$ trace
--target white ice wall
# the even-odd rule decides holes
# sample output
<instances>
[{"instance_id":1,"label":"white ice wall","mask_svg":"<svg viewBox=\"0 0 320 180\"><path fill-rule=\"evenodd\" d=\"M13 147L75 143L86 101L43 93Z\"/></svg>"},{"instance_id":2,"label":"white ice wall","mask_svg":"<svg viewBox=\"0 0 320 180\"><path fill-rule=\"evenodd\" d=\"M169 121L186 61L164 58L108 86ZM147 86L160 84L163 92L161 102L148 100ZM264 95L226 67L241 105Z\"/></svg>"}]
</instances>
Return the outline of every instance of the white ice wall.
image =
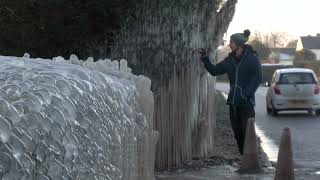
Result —
<instances>
[{"instance_id":1,"label":"white ice wall","mask_svg":"<svg viewBox=\"0 0 320 180\"><path fill-rule=\"evenodd\" d=\"M120 60L120 66L117 61L103 60L94 63L91 57L85 63L72 54L69 60L65 60L61 57L54 58L53 61L41 59L30 59L28 53L22 58L0 56L0 175L1 179L95 179L108 179L112 180L121 179L153 179L154 154L158 133L153 130L152 118L153 114L153 97L150 88L151 81L143 76L136 76L131 74L125 60Z\"/></svg>"},{"instance_id":2,"label":"white ice wall","mask_svg":"<svg viewBox=\"0 0 320 180\"><path fill-rule=\"evenodd\" d=\"M210 84L196 48L205 48L209 52L214 54L215 50L223 41L223 36L226 31L234 13L237 0L229 0L224 3L220 4L218 0L202 1L204 0L165 0L157 1L143 0L137 2L138 11L132 11L133 15L129 17L128 23L124 23L123 27L115 36L114 42L116 42L111 48L110 52L112 57L126 57L135 74L142 74L148 77L152 80L152 90L154 94L155 104L155 114L154 118L155 128L159 133L159 143L157 144L156 161L156 169L165 169L182 165L185 161L200 157L208 157L211 150L215 148L212 135L214 131L215 118L214 113L214 92ZM220 10L219 5L223 5Z\"/></svg>"}]
</instances>

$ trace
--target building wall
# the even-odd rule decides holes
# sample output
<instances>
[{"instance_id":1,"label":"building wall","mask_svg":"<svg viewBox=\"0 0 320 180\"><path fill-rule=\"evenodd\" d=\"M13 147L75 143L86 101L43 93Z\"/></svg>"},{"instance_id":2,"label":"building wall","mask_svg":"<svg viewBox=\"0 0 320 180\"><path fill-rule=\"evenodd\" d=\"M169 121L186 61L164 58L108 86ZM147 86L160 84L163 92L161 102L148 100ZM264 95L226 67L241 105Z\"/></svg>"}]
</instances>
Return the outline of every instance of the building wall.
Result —
<instances>
[{"instance_id":1,"label":"building wall","mask_svg":"<svg viewBox=\"0 0 320 180\"><path fill-rule=\"evenodd\" d=\"M294 56L292 55L281 53L279 55L279 64L284 65L293 65Z\"/></svg>"},{"instance_id":2,"label":"building wall","mask_svg":"<svg viewBox=\"0 0 320 180\"><path fill-rule=\"evenodd\" d=\"M293 60L294 59L294 55L287 54L281 53L279 55L279 59L282 60Z\"/></svg>"},{"instance_id":3,"label":"building wall","mask_svg":"<svg viewBox=\"0 0 320 180\"><path fill-rule=\"evenodd\" d=\"M296 51L299 51L304 49L301 39L300 37L298 40L298 41L296 49ZM320 46L319 49L310 49L312 52L316 54L316 59L319 60L320 60Z\"/></svg>"},{"instance_id":4,"label":"building wall","mask_svg":"<svg viewBox=\"0 0 320 180\"><path fill-rule=\"evenodd\" d=\"M316 55L316 58L319 62L320 60L320 49L309 49Z\"/></svg>"},{"instance_id":5,"label":"building wall","mask_svg":"<svg viewBox=\"0 0 320 180\"><path fill-rule=\"evenodd\" d=\"M279 63L277 64L282 65L293 65L293 60L279 60Z\"/></svg>"}]
</instances>

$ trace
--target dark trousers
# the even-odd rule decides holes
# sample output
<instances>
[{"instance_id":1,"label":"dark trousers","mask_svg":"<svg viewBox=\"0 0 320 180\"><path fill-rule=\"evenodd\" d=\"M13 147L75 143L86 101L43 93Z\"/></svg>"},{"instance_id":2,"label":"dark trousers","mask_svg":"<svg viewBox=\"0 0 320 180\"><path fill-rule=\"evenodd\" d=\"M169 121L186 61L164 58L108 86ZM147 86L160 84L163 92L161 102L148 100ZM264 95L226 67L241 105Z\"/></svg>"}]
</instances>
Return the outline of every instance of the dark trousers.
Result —
<instances>
[{"instance_id":1,"label":"dark trousers","mask_svg":"<svg viewBox=\"0 0 320 180\"><path fill-rule=\"evenodd\" d=\"M248 118L254 118L255 114L254 107L253 105L245 106L236 106L230 105L230 109L229 114L230 112L230 117L231 123L235 138L237 142L238 148L241 155L243 154L244 143L245 139L246 129Z\"/></svg>"}]
</instances>

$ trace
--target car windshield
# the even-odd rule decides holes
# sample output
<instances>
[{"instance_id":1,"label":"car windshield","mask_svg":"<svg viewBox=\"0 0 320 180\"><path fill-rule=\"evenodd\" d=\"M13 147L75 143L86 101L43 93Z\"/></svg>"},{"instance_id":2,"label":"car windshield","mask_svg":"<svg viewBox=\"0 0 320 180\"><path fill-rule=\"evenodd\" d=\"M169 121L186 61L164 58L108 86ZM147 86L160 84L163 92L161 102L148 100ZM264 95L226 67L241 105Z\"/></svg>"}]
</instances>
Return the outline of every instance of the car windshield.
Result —
<instances>
[{"instance_id":1,"label":"car windshield","mask_svg":"<svg viewBox=\"0 0 320 180\"><path fill-rule=\"evenodd\" d=\"M316 84L316 81L312 73L283 73L285 74L281 74L279 82L279 84Z\"/></svg>"}]
</instances>

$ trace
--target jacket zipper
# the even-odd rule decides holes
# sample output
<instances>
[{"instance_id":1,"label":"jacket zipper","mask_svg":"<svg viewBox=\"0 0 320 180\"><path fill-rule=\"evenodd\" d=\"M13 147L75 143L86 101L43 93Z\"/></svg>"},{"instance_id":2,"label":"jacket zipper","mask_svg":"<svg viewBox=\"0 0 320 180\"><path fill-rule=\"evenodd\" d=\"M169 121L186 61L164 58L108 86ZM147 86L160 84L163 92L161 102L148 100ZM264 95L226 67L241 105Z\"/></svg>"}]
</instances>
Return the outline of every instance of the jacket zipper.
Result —
<instances>
[{"instance_id":1,"label":"jacket zipper","mask_svg":"<svg viewBox=\"0 0 320 180\"><path fill-rule=\"evenodd\" d=\"M247 52L245 52L245 53L241 59L240 60L239 64L237 66L233 57L232 58L232 59L236 68L236 75L235 79L236 77L235 82L235 88L233 96L233 101L232 101L234 106L235 103L235 101L234 103L235 99L236 92L238 85L238 70L244 58L247 54Z\"/></svg>"},{"instance_id":2,"label":"jacket zipper","mask_svg":"<svg viewBox=\"0 0 320 180\"><path fill-rule=\"evenodd\" d=\"M235 101L234 103L235 99L235 97L237 86L237 78L238 66L237 66L235 61L233 57L232 56L232 60L234 64L236 69L236 73L235 76L236 76L234 88L235 88L233 93L232 104L235 105Z\"/></svg>"}]
</instances>

